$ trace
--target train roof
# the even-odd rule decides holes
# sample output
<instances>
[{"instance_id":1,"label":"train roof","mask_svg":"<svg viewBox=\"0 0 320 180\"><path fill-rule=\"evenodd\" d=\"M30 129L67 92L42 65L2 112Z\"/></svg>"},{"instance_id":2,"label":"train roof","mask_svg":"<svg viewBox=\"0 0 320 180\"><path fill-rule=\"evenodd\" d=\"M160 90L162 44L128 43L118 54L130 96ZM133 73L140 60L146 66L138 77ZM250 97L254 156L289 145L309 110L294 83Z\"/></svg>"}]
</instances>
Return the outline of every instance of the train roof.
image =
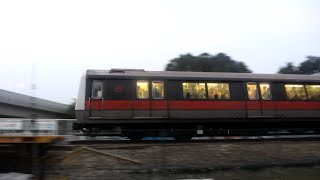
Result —
<instances>
[{"instance_id":1,"label":"train roof","mask_svg":"<svg viewBox=\"0 0 320 180\"><path fill-rule=\"evenodd\" d=\"M294 82L320 82L320 76L310 75L284 74L266 74L244 73L235 73L213 72L199 72L177 71L146 71L142 69L112 69L110 70L87 70L87 77L98 78L102 78L131 79L143 78L148 79L164 79L187 80L218 80L241 81L273 81Z\"/></svg>"}]
</instances>

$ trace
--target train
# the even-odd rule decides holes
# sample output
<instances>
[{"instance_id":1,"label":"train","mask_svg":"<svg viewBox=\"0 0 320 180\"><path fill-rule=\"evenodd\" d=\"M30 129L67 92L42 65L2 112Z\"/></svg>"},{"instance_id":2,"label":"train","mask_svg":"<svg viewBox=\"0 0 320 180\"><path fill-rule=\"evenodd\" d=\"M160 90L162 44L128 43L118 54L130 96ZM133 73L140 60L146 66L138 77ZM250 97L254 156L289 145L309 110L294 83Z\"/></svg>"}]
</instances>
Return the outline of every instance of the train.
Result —
<instances>
[{"instance_id":1,"label":"train","mask_svg":"<svg viewBox=\"0 0 320 180\"><path fill-rule=\"evenodd\" d=\"M188 140L195 136L232 135L236 132L265 132L276 129L320 131L320 76L312 75L272 74L237 73L209 72L148 71L141 69L111 69L109 70L89 70L81 77L79 90L76 105L76 120L73 126L73 130L81 130L84 134L93 136L104 130L120 129L121 135L133 140L139 140L146 136L171 136L178 140Z\"/></svg>"}]
</instances>

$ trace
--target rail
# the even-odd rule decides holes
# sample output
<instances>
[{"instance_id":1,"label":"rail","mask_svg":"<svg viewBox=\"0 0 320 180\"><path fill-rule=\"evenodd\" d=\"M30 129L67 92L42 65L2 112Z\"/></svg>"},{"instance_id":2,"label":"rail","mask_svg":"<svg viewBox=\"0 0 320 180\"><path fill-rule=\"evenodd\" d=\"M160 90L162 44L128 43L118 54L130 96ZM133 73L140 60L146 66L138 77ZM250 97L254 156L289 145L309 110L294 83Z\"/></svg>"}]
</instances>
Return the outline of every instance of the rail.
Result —
<instances>
[{"instance_id":1,"label":"rail","mask_svg":"<svg viewBox=\"0 0 320 180\"><path fill-rule=\"evenodd\" d=\"M146 137L142 140L138 141L133 141L126 138L120 137L100 137L95 139L93 138L89 138L85 137L81 139L70 140L68 144L79 145L83 145L106 144L165 144L194 143L207 143L230 142L259 142L282 141L320 141L320 135L280 135L278 136L242 136L208 137L195 137L188 141L185 140L181 141L174 140L174 138L167 137L165 138L160 138Z\"/></svg>"}]
</instances>

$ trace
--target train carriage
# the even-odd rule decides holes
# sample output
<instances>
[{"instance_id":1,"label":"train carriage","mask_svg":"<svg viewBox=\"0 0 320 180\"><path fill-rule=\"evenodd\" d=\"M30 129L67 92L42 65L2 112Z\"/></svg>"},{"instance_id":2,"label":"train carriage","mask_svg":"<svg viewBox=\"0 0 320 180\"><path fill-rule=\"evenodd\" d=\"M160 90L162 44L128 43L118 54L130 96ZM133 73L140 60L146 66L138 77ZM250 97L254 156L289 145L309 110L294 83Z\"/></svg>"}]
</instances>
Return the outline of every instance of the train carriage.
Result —
<instances>
[{"instance_id":1,"label":"train carriage","mask_svg":"<svg viewBox=\"0 0 320 180\"><path fill-rule=\"evenodd\" d=\"M316 129L320 127L320 83L319 76L305 75L265 74L237 73L191 72L156 71L145 71L141 69L113 69L109 70L87 70L86 74L82 77L76 107L77 121L74 125L74 129L79 129L91 134L104 129L121 128L123 136L127 136L132 139L139 139L149 134L156 135L160 132L180 139L184 138L188 139L197 134L208 135L219 133L228 133L232 130L241 129L304 128Z\"/></svg>"}]
</instances>

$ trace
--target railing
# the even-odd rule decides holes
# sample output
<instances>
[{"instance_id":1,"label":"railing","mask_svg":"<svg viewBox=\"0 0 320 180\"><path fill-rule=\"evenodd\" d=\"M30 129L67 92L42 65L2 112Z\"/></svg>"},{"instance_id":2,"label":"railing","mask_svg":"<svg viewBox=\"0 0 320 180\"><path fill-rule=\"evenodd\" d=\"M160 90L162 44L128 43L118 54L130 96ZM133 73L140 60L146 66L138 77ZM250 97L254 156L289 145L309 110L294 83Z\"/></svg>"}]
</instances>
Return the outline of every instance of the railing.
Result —
<instances>
[{"instance_id":1,"label":"railing","mask_svg":"<svg viewBox=\"0 0 320 180\"><path fill-rule=\"evenodd\" d=\"M0 118L0 135L69 135L74 133L72 130L72 125L75 120L76 119L35 119L13 118Z\"/></svg>"}]
</instances>

